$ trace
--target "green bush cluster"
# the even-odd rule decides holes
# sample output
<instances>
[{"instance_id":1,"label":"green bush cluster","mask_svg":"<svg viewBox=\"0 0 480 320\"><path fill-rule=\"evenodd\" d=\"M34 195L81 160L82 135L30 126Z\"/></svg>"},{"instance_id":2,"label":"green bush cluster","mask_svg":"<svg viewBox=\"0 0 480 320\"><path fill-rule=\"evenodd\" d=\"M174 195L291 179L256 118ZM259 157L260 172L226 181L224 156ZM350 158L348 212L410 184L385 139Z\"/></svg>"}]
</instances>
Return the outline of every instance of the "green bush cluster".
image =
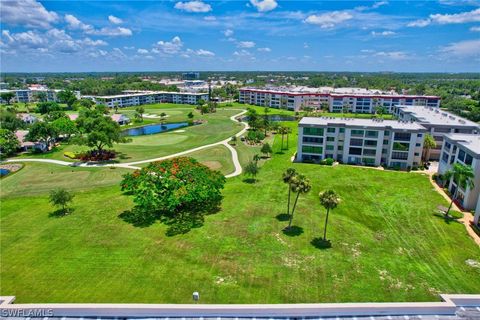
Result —
<instances>
[{"instance_id":1,"label":"green bush cluster","mask_svg":"<svg viewBox=\"0 0 480 320\"><path fill-rule=\"evenodd\" d=\"M325 165L332 166L334 162L334 159L330 158L326 158L326 159L321 160L320 164L323 165Z\"/></svg>"}]
</instances>

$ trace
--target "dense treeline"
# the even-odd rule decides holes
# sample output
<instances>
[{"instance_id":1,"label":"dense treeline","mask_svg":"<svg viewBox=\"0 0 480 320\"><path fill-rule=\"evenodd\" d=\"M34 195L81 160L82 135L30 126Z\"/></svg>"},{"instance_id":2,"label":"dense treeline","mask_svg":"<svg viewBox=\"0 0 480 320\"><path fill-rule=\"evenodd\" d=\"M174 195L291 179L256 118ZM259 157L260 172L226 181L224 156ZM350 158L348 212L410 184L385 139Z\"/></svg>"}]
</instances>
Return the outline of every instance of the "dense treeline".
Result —
<instances>
[{"instance_id":1,"label":"dense treeline","mask_svg":"<svg viewBox=\"0 0 480 320\"><path fill-rule=\"evenodd\" d=\"M219 80L237 80L239 85L228 85L220 89L216 89L213 93L224 98L238 98L238 86L248 84L253 86L274 85L302 85L316 87L324 86L341 87L359 87L392 90L409 94L418 94L437 95L442 98L442 107L446 108L457 114L464 116L474 121L480 121L480 73L366 73L344 72L200 72L200 79L210 80L214 83ZM85 95L103 95L118 94L125 90L154 90L177 91L176 86L167 86L147 80L159 80L163 78L181 78L181 72L133 72L131 73L57 73L35 74L1 74L2 80L8 82L11 88L20 88L25 87L30 83L43 82L51 88L79 90Z\"/></svg>"}]
</instances>

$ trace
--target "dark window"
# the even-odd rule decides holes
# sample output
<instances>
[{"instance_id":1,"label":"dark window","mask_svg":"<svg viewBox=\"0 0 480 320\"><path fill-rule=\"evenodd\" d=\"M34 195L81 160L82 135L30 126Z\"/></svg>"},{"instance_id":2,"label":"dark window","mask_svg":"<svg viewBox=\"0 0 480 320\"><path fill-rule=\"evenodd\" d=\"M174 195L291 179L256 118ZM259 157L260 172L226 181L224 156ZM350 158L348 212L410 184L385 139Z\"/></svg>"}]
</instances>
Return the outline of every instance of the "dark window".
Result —
<instances>
[{"instance_id":1,"label":"dark window","mask_svg":"<svg viewBox=\"0 0 480 320\"><path fill-rule=\"evenodd\" d=\"M323 142L323 138L319 137L318 138L316 137L306 137L304 136L303 138L303 142L312 143L317 143L322 144Z\"/></svg>"},{"instance_id":2,"label":"dark window","mask_svg":"<svg viewBox=\"0 0 480 320\"><path fill-rule=\"evenodd\" d=\"M443 154L442 152L442 161L446 163L448 163L448 162L449 155L448 154L444 152Z\"/></svg>"},{"instance_id":3,"label":"dark window","mask_svg":"<svg viewBox=\"0 0 480 320\"><path fill-rule=\"evenodd\" d=\"M374 147L377 146L377 141L375 140L365 140L364 142L364 146L370 146Z\"/></svg>"},{"instance_id":4,"label":"dark window","mask_svg":"<svg viewBox=\"0 0 480 320\"><path fill-rule=\"evenodd\" d=\"M467 154L464 162L467 165L471 165L473 161L473 157L469 154Z\"/></svg>"},{"instance_id":5,"label":"dark window","mask_svg":"<svg viewBox=\"0 0 480 320\"><path fill-rule=\"evenodd\" d=\"M351 139L350 141L350 145L353 146L362 146L363 144L363 140L361 139Z\"/></svg>"},{"instance_id":6,"label":"dark window","mask_svg":"<svg viewBox=\"0 0 480 320\"><path fill-rule=\"evenodd\" d=\"M363 155L368 156L375 156L376 154L376 150L374 149L364 149L363 151Z\"/></svg>"},{"instance_id":7,"label":"dark window","mask_svg":"<svg viewBox=\"0 0 480 320\"><path fill-rule=\"evenodd\" d=\"M328 127L327 132L331 133L335 133L336 129L337 128L329 128Z\"/></svg>"},{"instance_id":8,"label":"dark window","mask_svg":"<svg viewBox=\"0 0 480 320\"><path fill-rule=\"evenodd\" d=\"M360 148L351 148L353 147L349 148L349 153L353 155L361 155L362 149Z\"/></svg>"},{"instance_id":9,"label":"dark window","mask_svg":"<svg viewBox=\"0 0 480 320\"><path fill-rule=\"evenodd\" d=\"M403 160L407 160L408 158L408 153L404 152L392 152L392 157L391 157L392 159Z\"/></svg>"},{"instance_id":10,"label":"dark window","mask_svg":"<svg viewBox=\"0 0 480 320\"><path fill-rule=\"evenodd\" d=\"M400 141L409 141L411 136L411 134L409 133L404 133L396 132L395 135L395 140Z\"/></svg>"}]
</instances>

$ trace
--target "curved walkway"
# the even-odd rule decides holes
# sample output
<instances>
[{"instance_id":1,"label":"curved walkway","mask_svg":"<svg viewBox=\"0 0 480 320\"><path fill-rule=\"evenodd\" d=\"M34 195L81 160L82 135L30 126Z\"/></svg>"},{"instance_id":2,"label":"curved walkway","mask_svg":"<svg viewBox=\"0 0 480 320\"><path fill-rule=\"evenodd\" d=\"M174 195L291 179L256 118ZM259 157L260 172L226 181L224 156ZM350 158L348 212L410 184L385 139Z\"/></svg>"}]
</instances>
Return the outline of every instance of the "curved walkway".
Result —
<instances>
[{"instance_id":1,"label":"curved walkway","mask_svg":"<svg viewBox=\"0 0 480 320\"><path fill-rule=\"evenodd\" d=\"M49 163L66 166L83 167L116 167L132 169L142 169L135 165L168 159L171 158L181 156L197 151L219 145L223 145L230 151L235 169L233 173L226 175L227 178L238 176L242 173L242 168L240 164L237 151L228 143L231 139L230 137L215 143L209 144L161 157L125 163L104 164L85 162L74 162L74 163L65 161L49 159L34 159L30 158L22 159L10 159L5 162L38 162ZM236 118L246 113L248 110L236 109L230 109L233 110L242 110L241 112L230 117L231 120L242 124L244 128L234 135L238 138L245 133L249 127L247 123L237 120Z\"/></svg>"}]
</instances>

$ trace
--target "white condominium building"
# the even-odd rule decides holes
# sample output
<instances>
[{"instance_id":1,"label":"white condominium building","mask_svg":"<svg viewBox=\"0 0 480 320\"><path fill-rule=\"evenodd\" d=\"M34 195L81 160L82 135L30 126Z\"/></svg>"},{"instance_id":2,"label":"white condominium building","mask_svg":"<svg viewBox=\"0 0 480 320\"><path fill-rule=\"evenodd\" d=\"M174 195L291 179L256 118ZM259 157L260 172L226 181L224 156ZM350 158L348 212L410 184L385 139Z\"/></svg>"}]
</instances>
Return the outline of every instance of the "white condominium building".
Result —
<instances>
[{"instance_id":1,"label":"white condominium building","mask_svg":"<svg viewBox=\"0 0 480 320\"><path fill-rule=\"evenodd\" d=\"M152 92L128 93L119 95L105 96L95 96L94 99L97 104L103 104L109 107L116 107L114 106L123 107L136 106L145 104L162 103L188 104L195 105L201 100L208 101L209 96L208 93L195 93L177 92L173 92L151 91Z\"/></svg>"},{"instance_id":2,"label":"white condominium building","mask_svg":"<svg viewBox=\"0 0 480 320\"><path fill-rule=\"evenodd\" d=\"M404 105L436 107L440 107L440 97L434 96L408 95L404 95L389 91L385 91L357 88L339 88L323 87L319 88L299 87L293 87L291 88L241 88L239 91L239 102L249 104L298 111L306 107L317 109L328 108L330 112L374 113L378 107L383 107L387 112L391 112L394 105Z\"/></svg>"},{"instance_id":3,"label":"white condominium building","mask_svg":"<svg viewBox=\"0 0 480 320\"><path fill-rule=\"evenodd\" d=\"M383 165L396 168L407 169L415 167L421 164L421 158L424 136L426 129L416 122L391 120L369 119L336 118L332 117L303 117L299 123L298 146L296 160L303 162L318 162L323 159L330 158L343 163L369 165L376 166Z\"/></svg>"},{"instance_id":4,"label":"white condominium building","mask_svg":"<svg viewBox=\"0 0 480 320\"><path fill-rule=\"evenodd\" d=\"M453 195L458 187L458 194L457 198L460 205L468 210L475 210L480 200L479 198L480 190L480 135L464 134L453 133L445 135L441 151L441 160L440 158L438 173L444 174L451 168L454 163L459 163L465 165L471 166L475 175L474 184L474 188L471 189L467 187L461 186L457 186L452 177L447 186L449 191ZM478 224L478 217L479 213L477 213L476 219Z\"/></svg>"},{"instance_id":5,"label":"white condominium building","mask_svg":"<svg viewBox=\"0 0 480 320\"><path fill-rule=\"evenodd\" d=\"M449 133L480 134L480 126L479 124L438 108L419 106L411 107L413 106L398 105L393 108L393 114L397 116L399 120L414 121L419 123L428 130L428 133L432 135L438 145L430 151L429 160L439 160L444 136Z\"/></svg>"},{"instance_id":6,"label":"white condominium building","mask_svg":"<svg viewBox=\"0 0 480 320\"><path fill-rule=\"evenodd\" d=\"M32 87L28 89L24 89L0 90L0 93L10 92L14 94L13 102L22 103L27 103L39 101L43 100L48 101L59 102L58 98L57 96L59 92L64 91L59 89L49 89L45 87ZM73 91L73 92L78 100L81 96L79 91ZM0 103L4 103L8 102L0 98Z\"/></svg>"}]
</instances>

